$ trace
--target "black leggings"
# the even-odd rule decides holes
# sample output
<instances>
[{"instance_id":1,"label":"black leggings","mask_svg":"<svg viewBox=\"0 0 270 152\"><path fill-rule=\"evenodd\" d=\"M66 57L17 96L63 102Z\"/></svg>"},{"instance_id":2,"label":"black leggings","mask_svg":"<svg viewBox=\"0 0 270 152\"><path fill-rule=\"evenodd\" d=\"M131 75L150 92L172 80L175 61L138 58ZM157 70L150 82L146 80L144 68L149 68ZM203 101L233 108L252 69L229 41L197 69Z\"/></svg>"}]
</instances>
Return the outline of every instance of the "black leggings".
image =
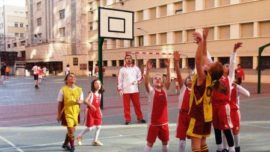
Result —
<instances>
[{"instance_id":1,"label":"black leggings","mask_svg":"<svg viewBox=\"0 0 270 152\"><path fill-rule=\"evenodd\" d=\"M230 129L225 129L227 130L223 130L224 133L228 144L230 148L231 147L234 146L234 141L232 133ZM218 145L222 143L222 134L220 129L214 129L215 133L215 138L217 146Z\"/></svg>"}]
</instances>

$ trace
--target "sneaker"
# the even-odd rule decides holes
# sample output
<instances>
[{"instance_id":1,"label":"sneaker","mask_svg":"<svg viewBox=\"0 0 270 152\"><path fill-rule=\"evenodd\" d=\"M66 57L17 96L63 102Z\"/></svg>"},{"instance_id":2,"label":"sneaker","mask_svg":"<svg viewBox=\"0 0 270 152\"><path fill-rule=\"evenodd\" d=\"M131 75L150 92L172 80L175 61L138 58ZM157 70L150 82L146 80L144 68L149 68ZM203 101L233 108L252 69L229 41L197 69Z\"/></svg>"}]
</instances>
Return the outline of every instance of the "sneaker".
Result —
<instances>
[{"instance_id":1,"label":"sneaker","mask_svg":"<svg viewBox=\"0 0 270 152\"><path fill-rule=\"evenodd\" d=\"M102 143L98 140L93 142L92 141L92 146L102 146L104 144Z\"/></svg>"},{"instance_id":2,"label":"sneaker","mask_svg":"<svg viewBox=\"0 0 270 152\"><path fill-rule=\"evenodd\" d=\"M229 152L229 150L225 149L223 149L222 152Z\"/></svg>"},{"instance_id":3,"label":"sneaker","mask_svg":"<svg viewBox=\"0 0 270 152\"><path fill-rule=\"evenodd\" d=\"M126 120L125 125L129 125L130 123L131 122L127 121Z\"/></svg>"},{"instance_id":4,"label":"sneaker","mask_svg":"<svg viewBox=\"0 0 270 152\"><path fill-rule=\"evenodd\" d=\"M68 144L64 144L63 143L62 148L67 151L71 150L71 148Z\"/></svg>"},{"instance_id":5,"label":"sneaker","mask_svg":"<svg viewBox=\"0 0 270 152\"><path fill-rule=\"evenodd\" d=\"M75 148L73 146L70 150L70 152L75 152Z\"/></svg>"},{"instance_id":6,"label":"sneaker","mask_svg":"<svg viewBox=\"0 0 270 152\"><path fill-rule=\"evenodd\" d=\"M138 119L138 123L145 123L147 122L143 119L139 120Z\"/></svg>"},{"instance_id":7,"label":"sneaker","mask_svg":"<svg viewBox=\"0 0 270 152\"><path fill-rule=\"evenodd\" d=\"M77 143L78 145L82 145L82 137L79 136L75 139L77 139Z\"/></svg>"}]
</instances>

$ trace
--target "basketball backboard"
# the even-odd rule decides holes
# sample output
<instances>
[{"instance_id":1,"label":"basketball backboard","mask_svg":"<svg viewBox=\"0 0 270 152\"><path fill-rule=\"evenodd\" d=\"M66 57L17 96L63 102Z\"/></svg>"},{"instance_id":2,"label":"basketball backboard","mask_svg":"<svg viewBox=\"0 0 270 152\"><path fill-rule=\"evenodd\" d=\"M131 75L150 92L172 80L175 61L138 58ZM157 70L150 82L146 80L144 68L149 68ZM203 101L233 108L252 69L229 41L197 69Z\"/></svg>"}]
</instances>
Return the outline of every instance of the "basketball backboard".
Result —
<instances>
[{"instance_id":1,"label":"basketball backboard","mask_svg":"<svg viewBox=\"0 0 270 152\"><path fill-rule=\"evenodd\" d=\"M132 40L134 36L134 12L130 11L122 10L107 8L99 7L99 24L98 22L99 29L99 37L105 38L109 38L122 39Z\"/></svg>"}]
</instances>

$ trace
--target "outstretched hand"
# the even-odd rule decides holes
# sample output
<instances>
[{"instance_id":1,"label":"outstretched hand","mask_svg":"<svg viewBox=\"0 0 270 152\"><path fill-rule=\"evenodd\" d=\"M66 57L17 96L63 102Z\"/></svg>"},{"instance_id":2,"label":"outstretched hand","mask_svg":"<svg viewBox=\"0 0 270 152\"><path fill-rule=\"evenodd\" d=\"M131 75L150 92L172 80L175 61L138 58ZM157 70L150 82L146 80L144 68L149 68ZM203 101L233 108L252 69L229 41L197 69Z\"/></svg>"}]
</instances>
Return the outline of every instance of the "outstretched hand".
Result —
<instances>
[{"instance_id":1,"label":"outstretched hand","mask_svg":"<svg viewBox=\"0 0 270 152\"><path fill-rule=\"evenodd\" d=\"M174 55L173 53L174 59L175 61L179 61L180 59L180 53L176 51L174 51Z\"/></svg>"},{"instance_id":2,"label":"outstretched hand","mask_svg":"<svg viewBox=\"0 0 270 152\"><path fill-rule=\"evenodd\" d=\"M200 33L198 32L193 32L192 36L193 34L193 38L195 42L196 43L198 44L202 41L202 37Z\"/></svg>"},{"instance_id":3,"label":"outstretched hand","mask_svg":"<svg viewBox=\"0 0 270 152\"><path fill-rule=\"evenodd\" d=\"M203 39L206 40L208 36L209 30L208 28L204 28L203 31Z\"/></svg>"},{"instance_id":4,"label":"outstretched hand","mask_svg":"<svg viewBox=\"0 0 270 152\"><path fill-rule=\"evenodd\" d=\"M242 42L237 42L236 44L235 42L234 49L233 51L236 52L241 46L242 48Z\"/></svg>"},{"instance_id":5,"label":"outstretched hand","mask_svg":"<svg viewBox=\"0 0 270 152\"><path fill-rule=\"evenodd\" d=\"M168 59L166 59L165 62L166 67L169 68L170 66L170 60Z\"/></svg>"},{"instance_id":6,"label":"outstretched hand","mask_svg":"<svg viewBox=\"0 0 270 152\"><path fill-rule=\"evenodd\" d=\"M151 60L148 60L147 63L146 67L148 71L149 70L152 69L153 65L153 64Z\"/></svg>"}]
</instances>

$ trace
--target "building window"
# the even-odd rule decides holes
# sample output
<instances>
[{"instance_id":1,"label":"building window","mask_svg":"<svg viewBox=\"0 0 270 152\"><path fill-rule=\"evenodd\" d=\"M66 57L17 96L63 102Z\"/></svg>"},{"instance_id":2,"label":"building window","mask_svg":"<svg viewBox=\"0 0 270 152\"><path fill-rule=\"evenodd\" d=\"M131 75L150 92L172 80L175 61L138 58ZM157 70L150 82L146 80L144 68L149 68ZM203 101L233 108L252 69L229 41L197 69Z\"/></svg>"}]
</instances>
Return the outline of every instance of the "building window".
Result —
<instances>
[{"instance_id":1,"label":"building window","mask_svg":"<svg viewBox=\"0 0 270 152\"><path fill-rule=\"evenodd\" d=\"M78 57L73 57L73 66L78 66Z\"/></svg>"},{"instance_id":2,"label":"building window","mask_svg":"<svg viewBox=\"0 0 270 152\"><path fill-rule=\"evenodd\" d=\"M26 41L24 40L25 41L21 41L20 44L21 46L25 46Z\"/></svg>"},{"instance_id":3,"label":"building window","mask_svg":"<svg viewBox=\"0 0 270 152\"><path fill-rule=\"evenodd\" d=\"M150 37L150 45L156 45L156 34L151 34Z\"/></svg>"},{"instance_id":4,"label":"building window","mask_svg":"<svg viewBox=\"0 0 270 152\"><path fill-rule=\"evenodd\" d=\"M229 57L220 57L219 56L218 61L224 65L225 64L229 64Z\"/></svg>"},{"instance_id":5,"label":"building window","mask_svg":"<svg viewBox=\"0 0 270 152\"><path fill-rule=\"evenodd\" d=\"M41 18L37 18L37 26L41 26L42 25L42 21Z\"/></svg>"},{"instance_id":6,"label":"building window","mask_svg":"<svg viewBox=\"0 0 270 152\"><path fill-rule=\"evenodd\" d=\"M14 33L15 37L19 37L19 33L15 33L15 35Z\"/></svg>"},{"instance_id":7,"label":"building window","mask_svg":"<svg viewBox=\"0 0 270 152\"><path fill-rule=\"evenodd\" d=\"M186 2L186 7L187 5L186 9L187 7L187 12L191 12L195 10L195 0L189 0L187 1Z\"/></svg>"},{"instance_id":8,"label":"building window","mask_svg":"<svg viewBox=\"0 0 270 152\"><path fill-rule=\"evenodd\" d=\"M119 66L124 66L124 60L119 60Z\"/></svg>"},{"instance_id":9,"label":"building window","mask_svg":"<svg viewBox=\"0 0 270 152\"><path fill-rule=\"evenodd\" d=\"M156 7L152 7L154 8L150 8L150 16L149 14L150 18L148 19L155 19L156 17Z\"/></svg>"},{"instance_id":10,"label":"building window","mask_svg":"<svg viewBox=\"0 0 270 152\"><path fill-rule=\"evenodd\" d=\"M137 13L137 21L142 21L143 19L143 11L141 10L142 11L137 11L136 15Z\"/></svg>"},{"instance_id":11,"label":"building window","mask_svg":"<svg viewBox=\"0 0 270 152\"><path fill-rule=\"evenodd\" d=\"M142 36L138 36L138 41L139 41L138 45L141 46L145 45L144 44L144 37Z\"/></svg>"},{"instance_id":12,"label":"building window","mask_svg":"<svg viewBox=\"0 0 270 152\"><path fill-rule=\"evenodd\" d=\"M119 48L123 48L124 46L124 40L116 40L117 46Z\"/></svg>"},{"instance_id":13,"label":"building window","mask_svg":"<svg viewBox=\"0 0 270 152\"><path fill-rule=\"evenodd\" d=\"M160 68L166 68L166 64L165 63L167 59L159 59L160 65L159 64Z\"/></svg>"},{"instance_id":14,"label":"building window","mask_svg":"<svg viewBox=\"0 0 270 152\"><path fill-rule=\"evenodd\" d=\"M108 48L107 45L108 44L106 39L105 41L104 39L103 46L102 45L103 49L107 49Z\"/></svg>"},{"instance_id":15,"label":"building window","mask_svg":"<svg viewBox=\"0 0 270 152\"><path fill-rule=\"evenodd\" d=\"M134 47L134 40L130 40L129 43L130 41L130 47Z\"/></svg>"},{"instance_id":16,"label":"building window","mask_svg":"<svg viewBox=\"0 0 270 152\"><path fill-rule=\"evenodd\" d=\"M7 44L7 48L10 48L12 46L9 44Z\"/></svg>"},{"instance_id":17,"label":"building window","mask_svg":"<svg viewBox=\"0 0 270 152\"><path fill-rule=\"evenodd\" d=\"M20 38L23 38L24 37L24 33L20 33Z\"/></svg>"},{"instance_id":18,"label":"building window","mask_svg":"<svg viewBox=\"0 0 270 152\"><path fill-rule=\"evenodd\" d=\"M153 68L154 68L158 67L156 65L156 59L150 59L150 61L152 64Z\"/></svg>"},{"instance_id":19,"label":"building window","mask_svg":"<svg viewBox=\"0 0 270 152\"><path fill-rule=\"evenodd\" d=\"M16 42L12 44L14 45L12 46L17 47L17 43Z\"/></svg>"},{"instance_id":20,"label":"building window","mask_svg":"<svg viewBox=\"0 0 270 152\"><path fill-rule=\"evenodd\" d=\"M270 25L270 21L263 21L259 23L260 35L262 37L266 37L270 36L270 27L269 29Z\"/></svg>"},{"instance_id":21,"label":"building window","mask_svg":"<svg viewBox=\"0 0 270 152\"><path fill-rule=\"evenodd\" d=\"M161 33L160 36L160 44L163 45L167 43L167 33Z\"/></svg>"},{"instance_id":22,"label":"building window","mask_svg":"<svg viewBox=\"0 0 270 152\"><path fill-rule=\"evenodd\" d=\"M243 68L252 69L253 65L253 57L240 57L240 63Z\"/></svg>"},{"instance_id":23,"label":"building window","mask_svg":"<svg viewBox=\"0 0 270 152\"><path fill-rule=\"evenodd\" d=\"M164 6L160 6L160 17L164 17L167 16L167 5L162 5Z\"/></svg>"},{"instance_id":24,"label":"building window","mask_svg":"<svg viewBox=\"0 0 270 152\"><path fill-rule=\"evenodd\" d=\"M214 27L208 27L209 30L208 35L208 40L214 40Z\"/></svg>"},{"instance_id":25,"label":"building window","mask_svg":"<svg viewBox=\"0 0 270 152\"><path fill-rule=\"evenodd\" d=\"M108 61L103 61L103 66L107 67L108 65Z\"/></svg>"},{"instance_id":26,"label":"building window","mask_svg":"<svg viewBox=\"0 0 270 152\"><path fill-rule=\"evenodd\" d=\"M18 27L18 23L16 21L14 24L14 27Z\"/></svg>"},{"instance_id":27,"label":"building window","mask_svg":"<svg viewBox=\"0 0 270 152\"><path fill-rule=\"evenodd\" d=\"M112 67L116 67L117 65L117 61L116 60L112 60Z\"/></svg>"},{"instance_id":28,"label":"building window","mask_svg":"<svg viewBox=\"0 0 270 152\"><path fill-rule=\"evenodd\" d=\"M183 9L182 6L182 2L183 1L174 3L175 14L178 14L182 13Z\"/></svg>"},{"instance_id":29,"label":"building window","mask_svg":"<svg viewBox=\"0 0 270 152\"><path fill-rule=\"evenodd\" d=\"M262 70L265 69L270 69L270 56L263 56L262 59L262 65L261 66Z\"/></svg>"},{"instance_id":30,"label":"building window","mask_svg":"<svg viewBox=\"0 0 270 152\"><path fill-rule=\"evenodd\" d=\"M39 33L37 34L39 39L40 38L42 37L42 33Z\"/></svg>"},{"instance_id":31,"label":"building window","mask_svg":"<svg viewBox=\"0 0 270 152\"><path fill-rule=\"evenodd\" d=\"M230 39L230 26L228 25L224 26L220 26L219 29L219 39L223 40L226 39Z\"/></svg>"},{"instance_id":32,"label":"building window","mask_svg":"<svg viewBox=\"0 0 270 152\"><path fill-rule=\"evenodd\" d=\"M59 33L60 37L65 37L65 27L61 27L63 28L59 28Z\"/></svg>"},{"instance_id":33,"label":"building window","mask_svg":"<svg viewBox=\"0 0 270 152\"><path fill-rule=\"evenodd\" d=\"M230 0L220 0L220 6L223 6L230 5Z\"/></svg>"},{"instance_id":34,"label":"building window","mask_svg":"<svg viewBox=\"0 0 270 152\"><path fill-rule=\"evenodd\" d=\"M213 8L215 5L215 0L205 0L205 7L206 9Z\"/></svg>"},{"instance_id":35,"label":"building window","mask_svg":"<svg viewBox=\"0 0 270 152\"><path fill-rule=\"evenodd\" d=\"M24 24L22 23L20 23L20 27L24 27Z\"/></svg>"},{"instance_id":36,"label":"building window","mask_svg":"<svg viewBox=\"0 0 270 152\"><path fill-rule=\"evenodd\" d=\"M187 42L193 42L193 34L195 31L195 29L189 29L191 30L187 30Z\"/></svg>"},{"instance_id":37,"label":"building window","mask_svg":"<svg viewBox=\"0 0 270 152\"><path fill-rule=\"evenodd\" d=\"M37 3L36 7L37 11L41 10L41 1Z\"/></svg>"},{"instance_id":38,"label":"building window","mask_svg":"<svg viewBox=\"0 0 270 152\"><path fill-rule=\"evenodd\" d=\"M187 62L188 64L187 63L188 67L189 68L193 70L195 67L195 58L188 58Z\"/></svg>"},{"instance_id":39,"label":"building window","mask_svg":"<svg viewBox=\"0 0 270 152\"><path fill-rule=\"evenodd\" d=\"M59 12L59 17L60 19L64 19L65 17L65 9L61 10Z\"/></svg>"},{"instance_id":40,"label":"building window","mask_svg":"<svg viewBox=\"0 0 270 152\"><path fill-rule=\"evenodd\" d=\"M253 37L253 23L243 23L245 24L241 24L241 37L244 38L249 38Z\"/></svg>"},{"instance_id":41,"label":"building window","mask_svg":"<svg viewBox=\"0 0 270 152\"><path fill-rule=\"evenodd\" d=\"M175 43L181 43L182 41L182 31L176 31L174 36L175 40Z\"/></svg>"},{"instance_id":42,"label":"building window","mask_svg":"<svg viewBox=\"0 0 270 152\"><path fill-rule=\"evenodd\" d=\"M89 25L89 30L92 31L93 29L93 22L90 22Z\"/></svg>"},{"instance_id":43,"label":"building window","mask_svg":"<svg viewBox=\"0 0 270 152\"><path fill-rule=\"evenodd\" d=\"M141 69L143 69L144 65L143 63L143 59L138 59L137 62L138 67Z\"/></svg>"}]
</instances>

